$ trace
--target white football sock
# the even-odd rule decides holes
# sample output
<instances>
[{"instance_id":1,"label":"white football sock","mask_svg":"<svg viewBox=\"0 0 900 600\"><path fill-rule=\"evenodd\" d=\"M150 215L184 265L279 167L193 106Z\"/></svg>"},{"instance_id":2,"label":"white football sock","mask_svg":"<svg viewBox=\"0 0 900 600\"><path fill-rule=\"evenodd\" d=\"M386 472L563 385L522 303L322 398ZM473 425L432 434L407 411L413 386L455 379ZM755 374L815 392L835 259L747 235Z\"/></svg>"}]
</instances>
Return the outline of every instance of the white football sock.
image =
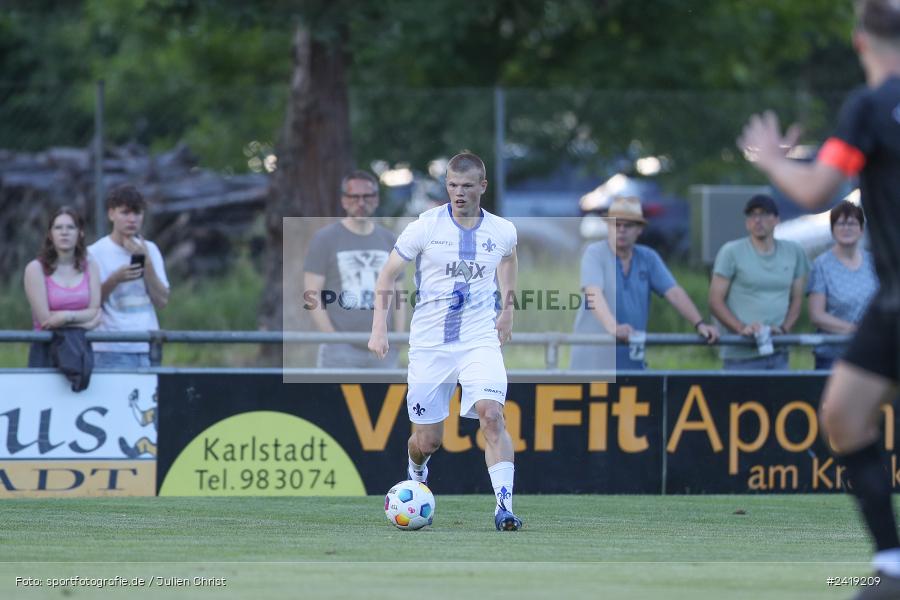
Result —
<instances>
[{"instance_id":1,"label":"white football sock","mask_svg":"<svg viewBox=\"0 0 900 600\"><path fill-rule=\"evenodd\" d=\"M900 577L900 548L895 548L878 552L874 555L872 563L874 569L882 572L892 577Z\"/></svg>"},{"instance_id":2,"label":"white football sock","mask_svg":"<svg viewBox=\"0 0 900 600\"><path fill-rule=\"evenodd\" d=\"M411 457L408 457L408 469L416 481L420 481L424 482L427 478L427 463L431 456L427 456L422 464L416 464Z\"/></svg>"},{"instance_id":3,"label":"white football sock","mask_svg":"<svg viewBox=\"0 0 900 600\"><path fill-rule=\"evenodd\" d=\"M501 501L506 510L512 512L514 471L514 463L507 461L505 462L500 462L488 468L496 501L495 514L499 511Z\"/></svg>"}]
</instances>

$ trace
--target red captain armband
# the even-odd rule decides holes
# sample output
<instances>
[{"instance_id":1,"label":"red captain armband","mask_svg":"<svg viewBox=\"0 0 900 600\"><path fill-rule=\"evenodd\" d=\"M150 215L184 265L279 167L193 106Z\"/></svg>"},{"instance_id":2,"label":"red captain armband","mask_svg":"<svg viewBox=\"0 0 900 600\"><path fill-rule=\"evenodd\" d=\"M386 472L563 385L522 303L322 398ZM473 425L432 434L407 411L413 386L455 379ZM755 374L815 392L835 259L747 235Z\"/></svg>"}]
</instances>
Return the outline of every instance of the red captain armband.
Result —
<instances>
[{"instance_id":1,"label":"red captain armband","mask_svg":"<svg viewBox=\"0 0 900 600\"><path fill-rule=\"evenodd\" d=\"M850 177L854 176L861 171L866 161L865 156L859 149L838 138L831 137L827 140L820 150L817 157L817 161L835 168L842 172L846 176Z\"/></svg>"}]
</instances>

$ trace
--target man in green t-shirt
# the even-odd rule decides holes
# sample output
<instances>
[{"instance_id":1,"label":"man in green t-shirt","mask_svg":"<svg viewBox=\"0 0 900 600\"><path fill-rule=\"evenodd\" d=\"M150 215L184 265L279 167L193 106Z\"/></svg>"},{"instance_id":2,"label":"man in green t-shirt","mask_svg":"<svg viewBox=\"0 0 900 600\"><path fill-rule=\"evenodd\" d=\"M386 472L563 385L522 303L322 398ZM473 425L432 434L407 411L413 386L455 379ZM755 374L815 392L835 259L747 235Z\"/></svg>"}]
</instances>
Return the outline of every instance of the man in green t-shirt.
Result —
<instances>
[{"instance_id":1,"label":"man in green t-shirt","mask_svg":"<svg viewBox=\"0 0 900 600\"><path fill-rule=\"evenodd\" d=\"M810 267L805 253L797 243L774 239L774 230L779 221L777 206L771 197L757 194L748 200L744 212L749 236L726 243L719 251L715 261L709 293L709 306L716 319L729 330L744 336L755 337L768 326L773 336L790 332L800 315L805 279ZM788 353L786 348L777 348L770 354L761 354L757 346L723 346L721 350L725 370L767 369L788 369Z\"/></svg>"}]
</instances>

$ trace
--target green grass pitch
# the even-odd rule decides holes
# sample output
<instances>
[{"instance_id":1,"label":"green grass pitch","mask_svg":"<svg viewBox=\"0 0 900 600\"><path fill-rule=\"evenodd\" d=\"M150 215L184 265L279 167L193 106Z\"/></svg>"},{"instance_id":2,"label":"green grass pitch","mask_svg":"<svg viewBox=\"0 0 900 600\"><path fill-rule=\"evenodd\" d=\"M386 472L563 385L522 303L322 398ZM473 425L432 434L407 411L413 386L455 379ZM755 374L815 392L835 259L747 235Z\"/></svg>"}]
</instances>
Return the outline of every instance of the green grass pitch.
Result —
<instances>
[{"instance_id":1,"label":"green grass pitch","mask_svg":"<svg viewBox=\"0 0 900 600\"><path fill-rule=\"evenodd\" d=\"M438 496L434 526L414 533L393 529L382 513L382 498L145 498L0 501L0 598L94 599L132 598L311 599L382 598L392 600L566 598L665 599L850 598L857 588L826 586L826 578L868 575L869 543L850 498L843 495L748 496L516 496L514 509L526 522L522 532L494 532L490 496ZM50 589L48 578L141 578L149 583L143 588L63 586ZM157 578L225 578L227 586L162 586ZM16 585L16 577L41 578L43 587Z\"/></svg>"}]
</instances>

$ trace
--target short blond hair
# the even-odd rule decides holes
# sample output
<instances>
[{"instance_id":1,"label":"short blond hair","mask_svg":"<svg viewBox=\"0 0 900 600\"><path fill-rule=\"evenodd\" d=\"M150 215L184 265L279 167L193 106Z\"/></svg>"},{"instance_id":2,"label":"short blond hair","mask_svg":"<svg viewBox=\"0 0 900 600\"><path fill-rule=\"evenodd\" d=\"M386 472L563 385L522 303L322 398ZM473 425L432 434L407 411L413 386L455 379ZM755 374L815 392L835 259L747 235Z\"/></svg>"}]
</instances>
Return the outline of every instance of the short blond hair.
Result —
<instances>
[{"instance_id":1,"label":"short blond hair","mask_svg":"<svg viewBox=\"0 0 900 600\"><path fill-rule=\"evenodd\" d=\"M480 157L467 150L463 151L451 158L447 165L447 172L451 171L459 173L464 173L476 169L480 174L480 180L486 179L486 171L484 163Z\"/></svg>"}]
</instances>

